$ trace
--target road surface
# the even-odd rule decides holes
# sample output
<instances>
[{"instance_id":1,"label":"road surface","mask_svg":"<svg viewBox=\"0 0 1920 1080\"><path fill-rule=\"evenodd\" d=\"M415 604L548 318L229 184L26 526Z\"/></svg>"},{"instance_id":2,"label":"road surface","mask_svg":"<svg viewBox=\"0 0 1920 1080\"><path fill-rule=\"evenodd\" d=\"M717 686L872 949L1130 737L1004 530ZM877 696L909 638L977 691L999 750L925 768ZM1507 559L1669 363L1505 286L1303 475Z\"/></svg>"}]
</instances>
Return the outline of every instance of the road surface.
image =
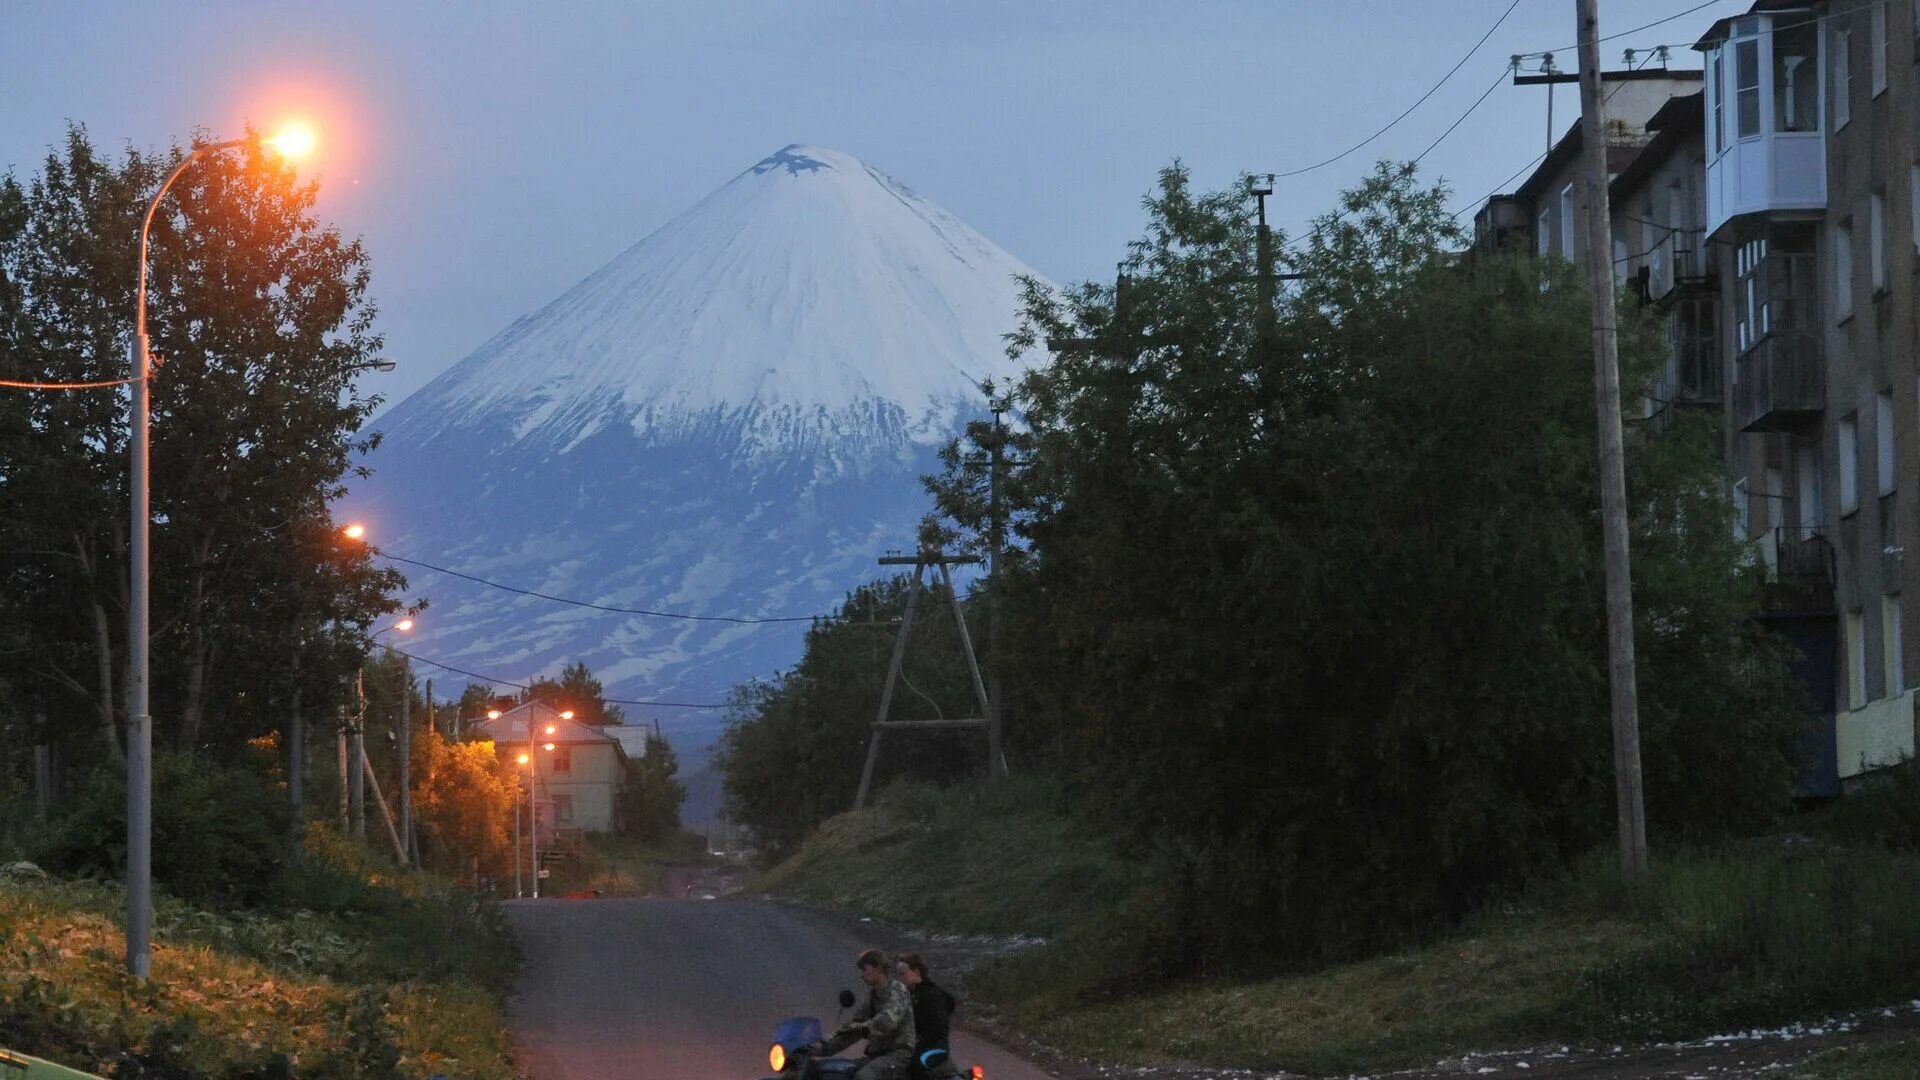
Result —
<instances>
[{"instance_id":1,"label":"road surface","mask_svg":"<svg viewBox=\"0 0 1920 1080\"><path fill-rule=\"evenodd\" d=\"M827 920L796 909L750 900L601 899L513 901L505 905L527 959L509 1009L520 1067L533 1080L757 1080L768 1075L767 1051L774 1026L790 1015L815 1015L832 1028L839 989L861 991L853 960L865 943ZM990 1080L1045 1080L1049 1074L968 1033L955 1030L955 1055L962 1064L980 1063Z\"/></svg>"}]
</instances>

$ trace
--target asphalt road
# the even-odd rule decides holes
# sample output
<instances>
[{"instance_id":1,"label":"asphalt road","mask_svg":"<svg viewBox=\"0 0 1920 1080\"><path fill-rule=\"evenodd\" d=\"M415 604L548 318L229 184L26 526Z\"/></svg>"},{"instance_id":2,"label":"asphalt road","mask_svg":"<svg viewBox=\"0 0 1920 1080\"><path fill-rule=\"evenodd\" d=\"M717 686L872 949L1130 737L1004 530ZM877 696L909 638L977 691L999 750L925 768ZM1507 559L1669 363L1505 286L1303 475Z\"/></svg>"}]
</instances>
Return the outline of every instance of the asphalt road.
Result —
<instances>
[{"instance_id":1,"label":"asphalt road","mask_svg":"<svg viewBox=\"0 0 1920 1080\"><path fill-rule=\"evenodd\" d=\"M767 1052L775 1026L790 1015L813 1015L832 1028L839 989L861 991L852 961L865 943L823 919L787 907L746 900L603 899L514 901L505 905L527 959L509 1011L521 1069L533 1080L754 1080L768 1075ZM954 1054L962 1064L980 1063L990 1080L1043 1080L1049 1074L980 1039L956 1030Z\"/></svg>"}]
</instances>

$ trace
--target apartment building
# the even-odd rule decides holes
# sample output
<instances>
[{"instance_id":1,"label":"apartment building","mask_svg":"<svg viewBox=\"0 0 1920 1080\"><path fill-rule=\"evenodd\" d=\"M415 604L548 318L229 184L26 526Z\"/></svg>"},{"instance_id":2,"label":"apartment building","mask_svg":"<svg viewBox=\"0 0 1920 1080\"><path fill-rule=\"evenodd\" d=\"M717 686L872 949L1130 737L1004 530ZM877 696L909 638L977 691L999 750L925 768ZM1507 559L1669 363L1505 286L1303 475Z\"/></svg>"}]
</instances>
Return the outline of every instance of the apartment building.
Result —
<instances>
[{"instance_id":1,"label":"apartment building","mask_svg":"<svg viewBox=\"0 0 1920 1080\"><path fill-rule=\"evenodd\" d=\"M1920 58L1913 0L1760 0L1747 13L1715 22L1697 41L1705 76L1690 89L1670 79L1664 101L1637 96L1608 133L1615 273L1669 323L1669 357L1646 410L1653 431L1680 409L1716 410L1723 417L1735 527L1771 578L1759 617L1798 647L1800 678L1813 696L1812 765L1801 781L1803 795L1838 794L1845 782L1915 753L1920 635L1908 597L1920 589L1920 559L1904 555L1920 543L1920 307L1920 217ZM1562 155L1577 126L1514 194L1493 198L1476 219L1479 245L1516 247L1523 222L1528 250L1582 258L1579 230L1560 224L1580 209L1577 151Z\"/></svg>"}]
</instances>

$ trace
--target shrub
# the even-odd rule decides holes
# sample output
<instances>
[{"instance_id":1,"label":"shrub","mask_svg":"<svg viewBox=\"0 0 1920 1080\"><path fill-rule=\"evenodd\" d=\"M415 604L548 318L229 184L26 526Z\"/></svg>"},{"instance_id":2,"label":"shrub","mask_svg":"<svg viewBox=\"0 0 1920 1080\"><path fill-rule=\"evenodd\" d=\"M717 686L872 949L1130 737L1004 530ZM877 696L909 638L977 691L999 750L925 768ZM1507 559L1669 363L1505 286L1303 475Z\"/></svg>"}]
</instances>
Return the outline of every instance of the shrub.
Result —
<instances>
[{"instance_id":1,"label":"shrub","mask_svg":"<svg viewBox=\"0 0 1920 1080\"><path fill-rule=\"evenodd\" d=\"M178 897L216 906L245 906L261 903L273 895L286 861L289 812L284 791L254 770L162 753L154 757L152 812L153 877L159 887ZM29 857L53 874L118 879L125 875L127 798L124 772L106 767L91 774L55 820L27 840Z\"/></svg>"}]
</instances>

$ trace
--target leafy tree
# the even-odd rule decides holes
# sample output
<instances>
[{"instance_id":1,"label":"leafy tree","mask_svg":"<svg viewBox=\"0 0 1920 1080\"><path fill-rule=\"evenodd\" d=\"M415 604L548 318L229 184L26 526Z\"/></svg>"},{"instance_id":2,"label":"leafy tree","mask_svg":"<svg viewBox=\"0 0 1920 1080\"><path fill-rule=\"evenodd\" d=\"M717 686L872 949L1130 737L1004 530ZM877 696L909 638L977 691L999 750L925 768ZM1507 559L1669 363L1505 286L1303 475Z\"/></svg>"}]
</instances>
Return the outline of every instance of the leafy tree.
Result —
<instances>
[{"instance_id":1,"label":"leafy tree","mask_svg":"<svg viewBox=\"0 0 1920 1080\"><path fill-rule=\"evenodd\" d=\"M576 721L597 726L624 723L624 713L620 708L607 702L602 684L584 662L574 662L563 666L561 677L557 681L541 677L519 695L519 701L538 700L562 709L572 710Z\"/></svg>"},{"instance_id":2,"label":"leafy tree","mask_svg":"<svg viewBox=\"0 0 1920 1080\"><path fill-rule=\"evenodd\" d=\"M680 827L679 809L686 796L685 786L677 779L678 768L677 757L668 741L656 733L647 737L644 757L628 762L620 810L623 832L646 841L655 842L671 837Z\"/></svg>"},{"instance_id":3,"label":"leafy tree","mask_svg":"<svg viewBox=\"0 0 1920 1080\"><path fill-rule=\"evenodd\" d=\"M1421 187L1411 167L1382 166L1317 224L1292 264L1305 281L1267 313L1244 189L1199 196L1180 167L1165 171L1117 287L1086 283L1056 294L1032 283L1014 349L1079 340L1011 389L1027 466L1010 486L1021 553L994 583L1010 613L1013 738L1052 752L1092 816L1172 867L1174 954L1208 966L1341 955L1428 930L1611 836L1613 813L1587 303L1573 269L1549 260L1461 261L1443 189ZM1649 809L1658 836L1706 835L1763 821L1786 797L1795 725L1769 649L1750 620L1756 583L1731 536L1718 451L1710 431L1636 439L1630 461ZM971 455L956 445L934 490L957 531L977 537L985 527ZM1658 351L1653 325L1623 308L1622 362L1630 385L1646 381Z\"/></svg>"},{"instance_id":4,"label":"leafy tree","mask_svg":"<svg viewBox=\"0 0 1920 1080\"><path fill-rule=\"evenodd\" d=\"M454 742L429 729L418 737L419 752L414 763L414 804L423 857L429 867L463 881L477 873L496 877L511 873L513 855L511 833L517 787L511 768L500 761L490 740Z\"/></svg>"}]
</instances>

